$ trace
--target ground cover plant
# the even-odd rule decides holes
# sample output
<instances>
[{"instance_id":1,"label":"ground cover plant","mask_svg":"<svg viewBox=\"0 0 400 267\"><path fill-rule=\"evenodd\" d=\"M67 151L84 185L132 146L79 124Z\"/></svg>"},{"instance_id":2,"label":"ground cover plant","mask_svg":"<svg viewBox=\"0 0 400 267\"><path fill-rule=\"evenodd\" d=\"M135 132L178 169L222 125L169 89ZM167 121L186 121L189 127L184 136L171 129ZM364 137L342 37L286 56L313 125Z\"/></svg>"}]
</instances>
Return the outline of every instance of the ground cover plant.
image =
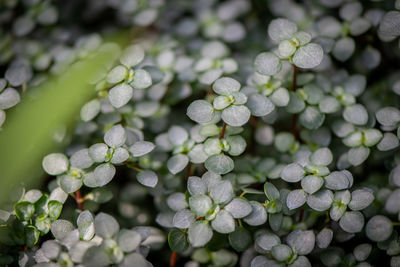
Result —
<instances>
[{"instance_id":1,"label":"ground cover plant","mask_svg":"<svg viewBox=\"0 0 400 267\"><path fill-rule=\"evenodd\" d=\"M319 266L400 266L400 153L400 1L382 0L269 0L92 0L0 0L0 131L0 178L11 183L1 189L0 232L0 266L127 266L242 267L287 266L296 267ZM19 150L11 144L24 142L8 132L19 111L34 101L44 108L41 117L26 117L17 134L26 135L25 154L16 156ZM50 133L45 143L57 143L44 156L28 158L32 151L44 151L50 147L28 142L37 128ZM49 81L54 100L63 92L61 101L72 115L68 121L61 116L56 104L46 111L52 101L39 92ZM108 59L91 65L84 63L104 54L109 54ZM41 171L37 172L21 163L24 155ZM13 176L5 169L12 166L20 172ZM57 125L45 126L56 113ZM22 173L30 178L20 184ZM123 36L122 43L111 36ZM34 186L28 180L42 181ZM18 181L16 189L10 181Z\"/></svg>"}]
</instances>

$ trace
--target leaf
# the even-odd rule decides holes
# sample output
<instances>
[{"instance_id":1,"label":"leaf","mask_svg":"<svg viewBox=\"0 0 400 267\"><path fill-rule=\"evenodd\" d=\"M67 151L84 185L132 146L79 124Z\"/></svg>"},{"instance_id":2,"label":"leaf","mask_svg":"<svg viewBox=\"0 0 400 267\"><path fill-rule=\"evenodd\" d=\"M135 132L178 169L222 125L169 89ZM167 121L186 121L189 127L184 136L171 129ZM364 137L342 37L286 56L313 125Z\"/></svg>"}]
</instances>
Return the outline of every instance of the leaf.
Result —
<instances>
[{"instance_id":1,"label":"leaf","mask_svg":"<svg viewBox=\"0 0 400 267\"><path fill-rule=\"evenodd\" d=\"M317 165L327 166L332 162L333 158L332 152L331 152L329 148L320 148L313 153L310 158L311 162Z\"/></svg>"},{"instance_id":2,"label":"leaf","mask_svg":"<svg viewBox=\"0 0 400 267\"><path fill-rule=\"evenodd\" d=\"M55 187L57 188L53 189L49 197L49 201L54 200L55 200L61 203L64 203L68 197L68 195L59 187Z\"/></svg>"},{"instance_id":3,"label":"leaf","mask_svg":"<svg viewBox=\"0 0 400 267\"><path fill-rule=\"evenodd\" d=\"M176 252L181 253L185 252L188 248L189 247L189 243L186 238L185 234L182 231L175 229L171 231L170 231L168 235L168 243L172 251Z\"/></svg>"},{"instance_id":4,"label":"leaf","mask_svg":"<svg viewBox=\"0 0 400 267\"><path fill-rule=\"evenodd\" d=\"M357 261L361 262L366 260L370 254L372 250L372 245L367 243L364 243L359 245L354 248L353 254Z\"/></svg>"},{"instance_id":5,"label":"leaf","mask_svg":"<svg viewBox=\"0 0 400 267\"><path fill-rule=\"evenodd\" d=\"M281 244L274 246L271 251L272 255L276 261L283 262L290 260L289 259L292 255L292 249L288 246L284 244Z\"/></svg>"},{"instance_id":6,"label":"leaf","mask_svg":"<svg viewBox=\"0 0 400 267\"><path fill-rule=\"evenodd\" d=\"M6 88L4 91L0 92L0 109L4 109L2 110L8 109L14 106L20 102L20 97L19 92L12 88Z\"/></svg>"},{"instance_id":7,"label":"leaf","mask_svg":"<svg viewBox=\"0 0 400 267\"><path fill-rule=\"evenodd\" d=\"M384 132L383 137L377 146L377 148L381 151L388 151L397 148L399 145L400 144L399 139L395 134L389 133L385 133Z\"/></svg>"},{"instance_id":8,"label":"leaf","mask_svg":"<svg viewBox=\"0 0 400 267\"><path fill-rule=\"evenodd\" d=\"M296 44L288 40L283 40L279 45L278 47L279 55L284 58L287 58L294 54L296 50Z\"/></svg>"},{"instance_id":9,"label":"leaf","mask_svg":"<svg viewBox=\"0 0 400 267\"><path fill-rule=\"evenodd\" d=\"M119 266L122 267L131 267L129 266L146 267L151 266L151 263L145 259L145 258L142 254L138 253L134 252L136 253L127 254L129 255L125 256L122 262ZM148 15L145 16L148 17Z\"/></svg>"},{"instance_id":10,"label":"leaf","mask_svg":"<svg viewBox=\"0 0 400 267\"><path fill-rule=\"evenodd\" d=\"M316 242L318 247L323 249L328 247L332 240L333 236L333 232L332 230L328 228L324 228L317 234L316 238Z\"/></svg>"},{"instance_id":11,"label":"leaf","mask_svg":"<svg viewBox=\"0 0 400 267\"><path fill-rule=\"evenodd\" d=\"M70 232L74 230L74 227L72 223L66 220L60 219L59 219L51 223L51 231L53 235L57 240L62 241Z\"/></svg>"},{"instance_id":12,"label":"leaf","mask_svg":"<svg viewBox=\"0 0 400 267\"><path fill-rule=\"evenodd\" d=\"M346 189L350 187L350 184L348 179L346 175L341 172L337 171L334 171L324 178L325 180L325 187L329 189L336 190L341 190Z\"/></svg>"},{"instance_id":13,"label":"leaf","mask_svg":"<svg viewBox=\"0 0 400 267\"><path fill-rule=\"evenodd\" d=\"M113 198L113 193L108 188L104 187L94 189L88 196L88 199L92 200L95 202L100 204L105 203L109 201Z\"/></svg>"},{"instance_id":14,"label":"leaf","mask_svg":"<svg viewBox=\"0 0 400 267\"><path fill-rule=\"evenodd\" d=\"M204 143L204 144L203 148L205 153L209 156L213 155L220 154L222 150L222 147L221 142L219 138L208 138Z\"/></svg>"},{"instance_id":15,"label":"leaf","mask_svg":"<svg viewBox=\"0 0 400 267\"><path fill-rule=\"evenodd\" d=\"M246 217L248 215L252 212L252 208L248 201L244 199L240 198L234 198L233 200L229 202L230 203L223 208L230 213L235 219Z\"/></svg>"},{"instance_id":16,"label":"leaf","mask_svg":"<svg viewBox=\"0 0 400 267\"><path fill-rule=\"evenodd\" d=\"M363 105L358 104L354 104L345 108L343 112L343 118L347 121L353 124L358 125L363 125L367 123L368 119L368 114L366 110Z\"/></svg>"},{"instance_id":17,"label":"leaf","mask_svg":"<svg viewBox=\"0 0 400 267\"><path fill-rule=\"evenodd\" d=\"M400 110L394 107L392 107L388 106L390 107L385 107L381 109L376 112L376 117L379 123L385 126L394 126L399 124L400 120Z\"/></svg>"},{"instance_id":18,"label":"leaf","mask_svg":"<svg viewBox=\"0 0 400 267\"><path fill-rule=\"evenodd\" d=\"M362 210L366 208L372 203L374 199L374 195L373 194L370 190L364 189L355 189L351 194L351 200L349 204L349 208L356 211L358 210Z\"/></svg>"},{"instance_id":19,"label":"leaf","mask_svg":"<svg viewBox=\"0 0 400 267\"><path fill-rule=\"evenodd\" d=\"M112 155L112 157L110 161L113 164L120 164L124 162L129 159L129 154L128 150L122 147L117 147L119 148L114 149L114 151Z\"/></svg>"},{"instance_id":20,"label":"leaf","mask_svg":"<svg viewBox=\"0 0 400 267\"><path fill-rule=\"evenodd\" d=\"M207 123L211 121L214 115L214 110L211 104L208 102L204 100L194 100L189 106L186 113L189 118L194 121L198 123Z\"/></svg>"},{"instance_id":21,"label":"leaf","mask_svg":"<svg viewBox=\"0 0 400 267\"><path fill-rule=\"evenodd\" d=\"M212 202L210 198L208 196L204 195L194 195L189 198L189 206L192 212L196 215L202 217L200 216L204 216L208 213L212 206Z\"/></svg>"},{"instance_id":22,"label":"leaf","mask_svg":"<svg viewBox=\"0 0 400 267\"><path fill-rule=\"evenodd\" d=\"M42 243L41 250L42 251L44 256L49 259L52 260L57 260L61 251L61 249L60 244L53 240L48 240Z\"/></svg>"},{"instance_id":23,"label":"leaf","mask_svg":"<svg viewBox=\"0 0 400 267\"><path fill-rule=\"evenodd\" d=\"M234 232L230 233L228 237L229 239L229 243L232 247L234 249L238 252L240 252L244 251L248 248L249 248L252 243L252 239L251 235L245 228L241 227L238 227Z\"/></svg>"},{"instance_id":24,"label":"leaf","mask_svg":"<svg viewBox=\"0 0 400 267\"><path fill-rule=\"evenodd\" d=\"M146 171L142 171L137 174L137 178L138 182L145 186L153 188L157 185L158 179L157 174L154 172L150 170L144 170Z\"/></svg>"},{"instance_id":25,"label":"leaf","mask_svg":"<svg viewBox=\"0 0 400 267\"><path fill-rule=\"evenodd\" d=\"M180 192L176 192L172 194L167 198L167 203L170 208L175 211L178 211L187 207L186 197L185 194L184 194Z\"/></svg>"},{"instance_id":26,"label":"leaf","mask_svg":"<svg viewBox=\"0 0 400 267\"><path fill-rule=\"evenodd\" d=\"M77 219L77 223L79 234L80 239L88 241L92 239L94 235L95 231L94 224L94 220L93 216L89 211L85 210L86 211L81 212L78 217Z\"/></svg>"},{"instance_id":27,"label":"leaf","mask_svg":"<svg viewBox=\"0 0 400 267\"><path fill-rule=\"evenodd\" d=\"M23 202L19 202L14 205L14 209L15 213L19 220L24 221L29 221L32 217L35 212L35 207L32 203L25 201L21 201Z\"/></svg>"},{"instance_id":28,"label":"leaf","mask_svg":"<svg viewBox=\"0 0 400 267\"><path fill-rule=\"evenodd\" d=\"M313 194L319 190L322 186L324 184L324 180L321 177L309 175L309 176L304 177L301 181L301 186L303 190L309 194Z\"/></svg>"},{"instance_id":29,"label":"leaf","mask_svg":"<svg viewBox=\"0 0 400 267\"><path fill-rule=\"evenodd\" d=\"M95 227L95 233L101 237L106 238L110 238L116 234L119 230L119 225L115 218L107 214L101 212L96 216L94 221Z\"/></svg>"},{"instance_id":30,"label":"leaf","mask_svg":"<svg viewBox=\"0 0 400 267\"><path fill-rule=\"evenodd\" d=\"M222 210L217 213L216 217L212 220L211 225L214 230L220 233L225 234L233 232L235 229L235 223L234 219L231 214L228 211Z\"/></svg>"},{"instance_id":31,"label":"leaf","mask_svg":"<svg viewBox=\"0 0 400 267\"><path fill-rule=\"evenodd\" d=\"M108 94L108 98L111 104L116 108L120 108L127 104L131 99L133 95L133 90L131 86L127 84L123 83L122 83L115 86L110 90Z\"/></svg>"},{"instance_id":32,"label":"leaf","mask_svg":"<svg viewBox=\"0 0 400 267\"><path fill-rule=\"evenodd\" d=\"M151 86L152 84L152 79L150 73L143 69L136 69L134 72L134 78L132 82L129 84L135 89L145 89Z\"/></svg>"},{"instance_id":33,"label":"leaf","mask_svg":"<svg viewBox=\"0 0 400 267\"><path fill-rule=\"evenodd\" d=\"M258 55L255 60L254 65L256 71L261 74L271 76L276 74L281 70L282 66L282 64L279 58L274 54L270 52L265 52Z\"/></svg>"},{"instance_id":34,"label":"leaf","mask_svg":"<svg viewBox=\"0 0 400 267\"><path fill-rule=\"evenodd\" d=\"M326 96L319 102L318 106L319 110L323 113L327 113L328 114L337 112L340 108L341 107L339 101L335 98L330 96Z\"/></svg>"},{"instance_id":35,"label":"leaf","mask_svg":"<svg viewBox=\"0 0 400 267\"><path fill-rule=\"evenodd\" d=\"M239 91L241 86L239 82L234 79L228 77L224 77L215 81L212 87L215 93L219 94L220 95L229 95L233 93L233 92L237 92Z\"/></svg>"},{"instance_id":36,"label":"leaf","mask_svg":"<svg viewBox=\"0 0 400 267\"><path fill-rule=\"evenodd\" d=\"M277 188L272 183L266 182L264 185L264 192L268 199L269 200L271 201L272 200L280 199L280 194Z\"/></svg>"},{"instance_id":37,"label":"leaf","mask_svg":"<svg viewBox=\"0 0 400 267\"><path fill-rule=\"evenodd\" d=\"M307 194L301 189L296 189L298 190L294 190L289 193L286 200L287 207L291 210L301 207L306 202L307 198Z\"/></svg>"},{"instance_id":38,"label":"leaf","mask_svg":"<svg viewBox=\"0 0 400 267\"><path fill-rule=\"evenodd\" d=\"M273 104L279 107L283 107L287 106L290 100L290 95L287 89L282 87L277 89L269 96L269 98Z\"/></svg>"},{"instance_id":39,"label":"leaf","mask_svg":"<svg viewBox=\"0 0 400 267\"><path fill-rule=\"evenodd\" d=\"M145 56L145 53L143 49L140 45L131 45L124 50L120 58L120 62L124 65L128 67L132 67L137 65L141 62L142 62Z\"/></svg>"},{"instance_id":40,"label":"leaf","mask_svg":"<svg viewBox=\"0 0 400 267\"><path fill-rule=\"evenodd\" d=\"M306 255L310 253L311 253L314 248L315 244L315 235L313 231L311 230L306 231L300 230L296 230L292 232L286 237L287 244L299 255Z\"/></svg>"},{"instance_id":41,"label":"leaf","mask_svg":"<svg viewBox=\"0 0 400 267\"><path fill-rule=\"evenodd\" d=\"M187 209L183 209L181 210L180 210L174 215L173 220L173 226L180 229L185 229L189 228L192 223L195 222L195 217L191 211Z\"/></svg>"},{"instance_id":42,"label":"leaf","mask_svg":"<svg viewBox=\"0 0 400 267\"><path fill-rule=\"evenodd\" d=\"M291 38L294 33L297 32L297 25L291 21L286 19L279 18L277 19L272 20L268 27L268 34L271 39L276 42L279 42L285 39L287 39Z\"/></svg>"},{"instance_id":43,"label":"leaf","mask_svg":"<svg viewBox=\"0 0 400 267\"><path fill-rule=\"evenodd\" d=\"M47 205L48 207L48 215L51 221L55 221L60 216L63 205L58 201L56 200L50 200Z\"/></svg>"},{"instance_id":44,"label":"leaf","mask_svg":"<svg viewBox=\"0 0 400 267\"><path fill-rule=\"evenodd\" d=\"M307 128L308 129L316 129L320 127L323 123L325 119L325 115L322 113L318 111L318 109L312 106L309 106L300 114L299 119L300 124Z\"/></svg>"},{"instance_id":45,"label":"leaf","mask_svg":"<svg viewBox=\"0 0 400 267\"><path fill-rule=\"evenodd\" d=\"M293 183L298 182L304 177L305 173L304 169L298 164L296 163L292 163L284 167L281 173L281 178L285 181Z\"/></svg>"},{"instance_id":46,"label":"leaf","mask_svg":"<svg viewBox=\"0 0 400 267\"><path fill-rule=\"evenodd\" d=\"M393 226L391 220L385 216L381 215L375 215L368 221L365 230L366 236L371 240L375 242L381 242L387 240L391 235L393 231Z\"/></svg>"},{"instance_id":47,"label":"leaf","mask_svg":"<svg viewBox=\"0 0 400 267\"><path fill-rule=\"evenodd\" d=\"M203 163L207 160L208 156L205 152L204 149L204 145L202 144L198 144L194 146L191 151L187 154L191 162L196 164Z\"/></svg>"},{"instance_id":48,"label":"leaf","mask_svg":"<svg viewBox=\"0 0 400 267\"><path fill-rule=\"evenodd\" d=\"M356 233L361 232L362 229L364 225L364 216L358 211L347 211L341 218L339 222L340 227L345 231L349 233Z\"/></svg>"},{"instance_id":49,"label":"leaf","mask_svg":"<svg viewBox=\"0 0 400 267\"><path fill-rule=\"evenodd\" d=\"M67 157L63 154L59 153L53 153L44 157L42 163L43 168L48 174L53 175L58 175L67 171L69 166L69 162Z\"/></svg>"},{"instance_id":50,"label":"leaf","mask_svg":"<svg viewBox=\"0 0 400 267\"><path fill-rule=\"evenodd\" d=\"M257 247L259 251L260 250L265 253L270 251L274 246L281 244L281 242L280 238L276 235L268 231L265 231L255 236L255 247Z\"/></svg>"},{"instance_id":51,"label":"leaf","mask_svg":"<svg viewBox=\"0 0 400 267\"><path fill-rule=\"evenodd\" d=\"M307 199L307 202L308 206L314 210L319 211L324 211L330 208L333 201L333 193L329 190L322 190L315 194L309 195Z\"/></svg>"},{"instance_id":52,"label":"leaf","mask_svg":"<svg viewBox=\"0 0 400 267\"><path fill-rule=\"evenodd\" d=\"M89 150L87 149L83 149L76 151L70 158L70 162L71 166L78 168L85 169L91 167L93 163L93 161L89 155Z\"/></svg>"},{"instance_id":53,"label":"leaf","mask_svg":"<svg viewBox=\"0 0 400 267\"><path fill-rule=\"evenodd\" d=\"M246 223L252 226L256 226L264 224L267 220L267 214L265 209L263 205L262 205L258 202L255 201L251 201L249 202L252 207L252 211L248 216L243 219Z\"/></svg>"},{"instance_id":54,"label":"leaf","mask_svg":"<svg viewBox=\"0 0 400 267\"><path fill-rule=\"evenodd\" d=\"M379 27L379 34L380 38L384 41L391 41L393 40L400 35L399 24L400 26L400 12L396 11L388 11L383 17L380 22Z\"/></svg>"},{"instance_id":55,"label":"leaf","mask_svg":"<svg viewBox=\"0 0 400 267\"><path fill-rule=\"evenodd\" d=\"M187 140L189 136L188 133L183 127L179 126L172 126L168 131L168 136L169 140L174 146L181 145Z\"/></svg>"},{"instance_id":56,"label":"leaf","mask_svg":"<svg viewBox=\"0 0 400 267\"><path fill-rule=\"evenodd\" d=\"M323 56L323 50L321 46L317 44L313 43L310 43L306 45L299 48L294 55L292 60L294 64L298 67L307 69L316 67L322 62Z\"/></svg>"},{"instance_id":57,"label":"leaf","mask_svg":"<svg viewBox=\"0 0 400 267\"><path fill-rule=\"evenodd\" d=\"M102 247L98 246L93 246L89 248L88 248L84 254L82 260L82 264L88 266L95 266L104 267L109 265L112 264L107 253L106 253ZM134 254L138 255L143 258L143 256L139 254L135 253L134 253L125 257L123 262L121 265L122 267L125 262L129 262L133 254ZM140 260L135 261L139 264L140 264ZM130 265L126 265L124 266L129 266Z\"/></svg>"},{"instance_id":58,"label":"leaf","mask_svg":"<svg viewBox=\"0 0 400 267\"><path fill-rule=\"evenodd\" d=\"M107 82L111 84L115 84L120 82L124 80L128 75L128 70L125 66L119 65L109 71L106 78Z\"/></svg>"},{"instance_id":59,"label":"leaf","mask_svg":"<svg viewBox=\"0 0 400 267\"><path fill-rule=\"evenodd\" d=\"M242 136L238 135L234 135L236 136L229 136L225 138L225 139L229 145L229 148L228 153L232 156L238 156L242 154L245 150L247 145L245 140Z\"/></svg>"},{"instance_id":60,"label":"leaf","mask_svg":"<svg viewBox=\"0 0 400 267\"><path fill-rule=\"evenodd\" d=\"M111 147L119 147L123 145L125 143L126 139L126 133L124 127L123 127L119 124L114 126L106 132L104 136L104 140L107 145Z\"/></svg>"},{"instance_id":61,"label":"leaf","mask_svg":"<svg viewBox=\"0 0 400 267\"><path fill-rule=\"evenodd\" d=\"M189 159L186 155L180 154L178 154L168 159L167 163L167 167L169 171L173 174L176 174L183 170L187 165L189 161Z\"/></svg>"},{"instance_id":62,"label":"leaf","mask_svg":"<svg viewBox=\"0 0 400 267\"><path fill-rule=\"evenodd\" d=\"M197 221L197 222L192 223L189 229L188 233L188 237L190 244L194 247L201 247L208 243L211 239L213 235L212 229L211 228L208 224L201 221Z\"/></svg>"},{"instance_id":63,"label":"leaf","mask_svg":"<svg viewBox=\"0 0 400 267\"><path fill-rule=\"evenodd\" d=\"M352 166L357 166L363 163L368 157L370 153L370 149L365 147L358 147L356 148L352 148L348 151L347 158L350 164L354 165Z\"/></svg>"},{"instance_id":64,"label":"leaf","mask_svg":"<svg viewBox=\"0 0 400 267\"><path fill-rule=\"evenodd\" d=\"M139 246L142 240L141 235L137 232L136 231L123 229L118 233L117 242L119 247L123 252L128 253L133 251L137 249Z\"/></svg>"},{"instance_id":65,"label":"leaf","mask_svg":"<svg viewBox=\"0 0 400 267\"><path fill-rule=\"evenodd\" d=\"M116 170L114 166L113 165L108 163L104 163L96 167L94 171L94 178L98 187L103 186L109 183L113 178L116 172Z\"/></svg>"},{"instance_id":66,"label":"leaf","mask_svg":"<svg viewBox=\"0 0 400 267\"><path fill-rule=\"evenodd\" d=\"M207 192L207 187L203 180L201 178L194 176L190 176L188 179L187 183L187 187L189 192L191 195L202 194L206 194Z\"/></svg>"},{"instance_id":67,"label":"leaf","mask_svg":"<svg viewBox=\"0 0 400 267\"><path fill-rule=\"evenodd\" d=\"M81 179L77 178L67 175L63 175L59 177L60 185L60 186L65 193L69 194L74 192L81 188L82 184L83 184Z\"/></svg>"},{"instance_id":68,"label":"leaf","mask_svg":"<svg viewBox=\"0 0 400 267\"><path fill-rule=\"evenodd\" d=\"M29 225L25 228L25 239L26 245L30 248L31 248L38 242L40 234L38 230L34 227Z\"/></svg>"},{"instance_id":69,"label":"leaf","mask_svg":"<svg viewBox=\"0 0 400 267\"><path fill-rule=\"evenodd\" d=\"M213 155L208 158L205 162L205 166L207 170L211 171L217 174L225 174L230 172L234 168L234 164L233 160L229 157L223 154L218 154L220 155Z\"/></svg>"},{"instance_id":70,"label":"leaf","mask_svg":"<svg viewBox=\"0 0 400 267\"><path fill-rule=\"evenodd\" d=\"M88 153L91 158L94 162L104 162L106 159L107 154L108 150L108 146L106 144L102 143L98 143L89 147Z\"/></svg>"},{"instance_id":71,"label":"leaf","mask_svg":"<svg viewBox=\"0 0 400 267\"><path fill-rule=\"evenodd\" d=\"M291 133L281 132L276 135L274 142L274 144L277 150L281 152L285 152L289 150L293 145L295 143L295 139L293 135Z\"/></svg>"},{"instance_id":72,"label":"leaf","mask_svg":"<svg viewBox=\"0 0 400 267\"><path fill-rule=\"evenodd\" d=\"M210 190L210 195L214 202L218 204L222 204L227 203L233 198L234 194L232 185L230 181L224 180L226 181L221 181L212 186Z\"/></svg>"},{"instance_id":73,"label":"leaf","mask_svg":"<svg viewBox=\"0 0 400 267\"><path fill-rule=\"evenodd\" d=\"M340 39L335 43L335 44L333 48L332 53L336 59L337 59L342 62L346 61L347 60L351 57L355 50L355 44L354 40L350 37L345 37Z\"/></svg>"},{"instance_id":74,"label":"leaf","mask_svg":"<svg viewBox=\"0 0 400 267\"><path fill-rule=\"evenodd\" d=\"M275 108L274 104L266 97L260 94L251 94L248 98L247 105L250 110L252 115L255 116L260 117L265 116L271 113Z\"/></svg>"},{"instance_id":75,"label":"leaf","mask_svg":"<svg viewBox=\"0 0 400 267\"><path fill-rule=\"evenodd\" d=\"M251 114L249 109L245 106L244 105L240 105L236 106L234 105L227 108L222 111L221 117L225 123L229 124L227 125L238 127L243 125L248 122L249 119Z\"/></svg>"}]
</instances>

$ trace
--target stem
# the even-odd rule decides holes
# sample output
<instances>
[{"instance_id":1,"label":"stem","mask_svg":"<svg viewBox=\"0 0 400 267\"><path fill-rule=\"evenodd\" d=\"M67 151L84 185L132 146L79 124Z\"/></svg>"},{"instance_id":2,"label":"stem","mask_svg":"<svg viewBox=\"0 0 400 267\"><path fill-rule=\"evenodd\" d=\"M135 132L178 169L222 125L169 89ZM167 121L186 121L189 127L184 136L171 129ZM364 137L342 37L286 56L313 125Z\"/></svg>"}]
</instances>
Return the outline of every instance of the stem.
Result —
<instances>
[{"instance_id":1,"label":"stem","mask_svg":"<svg viewBox=\"0 0 400 267\"><path fill-rule=\"evenodd\" d=\"M297 222L301 222L303 219L304 212L304 208L302 208L301 207L300 212Z\"/></svg>"},{"instance_id":2,"label":"stem","mask_svg":"<svg viewBox=\"0 0 400 267\"><path fill-rule=\"evenodd\" d=\"M170 259L170 267L174 267L176 266L177 256L178 256L176 252L172 252Z\"/></svg>"},{"instance_id":3,"label":"stem","mask_svg":"<svg viewBox=\"0 0 400 267\"><path fill-rule=\"evenodd\" d=\"M75 198L78 205L78 209L81 211L83 211L83 201L81 195L81 191L78 189L75 194Z\"/></svg>"},{"instance_id":4,"label":"stem","mask_svg":"<svg viewBox=\"0 0 400 267\"><path fill-rule=\"evenodd\" d=\"M219 139L223 139L225 134L227 124L224 122L223 121L222 129L219 136Z\"/></svg>"},{"instance_id":5,"label":"stem","mask_svg":"<svg viewBox=\"0 0 400 267\"><path fill-rule=\"evenodd\" d=\"M189 162L186 168L185 180L187 181L188 179L192 174L194 169L191 167L193 167L191 163Z\"/></svg>"},{"instance_id":6,"label":"stem","mask_svg":"<svg viewBox=\"0 0 400 267\"><path fill-rule=\"evenodd\" d=\"M392 225L395 226L400 226L400 222L392 222Z\"/></svg>"},{"instance_id":7,"label":"stem","mask_svg":"<svg viewBox=\"0 0 400 267\"><path fill-rule=\"evenodd\" d=\"M25 93L27 89L27 85L26 82L22 84L22 92Z\"/></svg>"},{"instance_id":8,"label":"stem","mask_svg":"<svg viewBox=\"0 0 400 267\"><path fill-rule=\"evenodd\" d=\"M133 169L138 172L140 172L144 170L140 168L137 163L127 162L125 162L126 166L129 168Z\"/></svg>"},{"instance_id":9,"label":"stem","mask_svg":"<svg viewBox=\"0 0 400 267\"><path fill-rule=\"evenodd\" d=\"M299 133L297 127L297 121L298 119L297 114L293 114L292 117L292 121L291 132L294 136L297 141L299 138ZM292 87L292 91L294 91L294 93L297 89L297 79L298 69L294 64L293 66L293 72Z\"/></svg>"}]
</instances>

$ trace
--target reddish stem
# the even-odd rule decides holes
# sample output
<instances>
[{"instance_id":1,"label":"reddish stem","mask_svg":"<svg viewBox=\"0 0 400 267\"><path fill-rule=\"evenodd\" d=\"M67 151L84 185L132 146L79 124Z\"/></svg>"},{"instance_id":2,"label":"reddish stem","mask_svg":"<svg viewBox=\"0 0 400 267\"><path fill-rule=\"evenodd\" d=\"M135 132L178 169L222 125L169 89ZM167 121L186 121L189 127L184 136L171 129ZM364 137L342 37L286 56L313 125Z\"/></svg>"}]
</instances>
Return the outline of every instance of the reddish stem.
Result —
<instances>
[{"instance_id":1,"label":"reddish stem","mask_svg":"<svg viewBox=\"0 0 400 267\"><path fill-rule=\"evenodd\" d=\"M176 265L177 258L178 254L176 252L172 252L170 259L170 267L175 267Z\"/></svg>"},{"instance_id":2,"label":"reddish stem","mask_svg":"<svg viewBox=\"0 0 400 267\"><path fill-rule=\"evenodd\" d=\"M220 133L219 138L220 139L224 138L225 133L227 125L225 122L223 122L222 129Z\"/></svg>"},{"instance_id":3,"label":"reddish stem","mask_svg":"<svg viewBox=\"0 0 400 267\"><path fill-rule=\"evenodd\" d=\"M75 194L75 198L78 205L78 209L82 211L83 209L83 200L81 195L81 191L78 189Z\"/></svg>"}]
</instances>

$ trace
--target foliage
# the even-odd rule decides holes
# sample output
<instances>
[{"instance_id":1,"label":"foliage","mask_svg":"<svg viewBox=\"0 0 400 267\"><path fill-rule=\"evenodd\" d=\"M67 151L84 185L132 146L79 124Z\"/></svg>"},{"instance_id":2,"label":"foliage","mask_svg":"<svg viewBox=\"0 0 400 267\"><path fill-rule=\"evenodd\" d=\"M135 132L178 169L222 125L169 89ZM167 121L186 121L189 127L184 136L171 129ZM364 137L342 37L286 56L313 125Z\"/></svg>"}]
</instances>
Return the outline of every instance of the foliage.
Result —
<instances>
[{"instance_id":1,"label":"foliage","mask_svg":"<svg viewBox=\"0 0 400 267\"><path fill-rule=\"evenodd\" d=\"M317 1L175 0L100 0L96 1L0 0L0 128L1 195L0 226L0 266L130 266L252 266L400 266L400 243L397 228L400 224L400 110L399 106L400 84L399 72L400 1L321 0ZM111 33L123 35L128 44L104 37ZM42 187L33 190L30 181L45 178ZM36 171L39 166L45 173Z\"/></svg>"}]
</instances>

